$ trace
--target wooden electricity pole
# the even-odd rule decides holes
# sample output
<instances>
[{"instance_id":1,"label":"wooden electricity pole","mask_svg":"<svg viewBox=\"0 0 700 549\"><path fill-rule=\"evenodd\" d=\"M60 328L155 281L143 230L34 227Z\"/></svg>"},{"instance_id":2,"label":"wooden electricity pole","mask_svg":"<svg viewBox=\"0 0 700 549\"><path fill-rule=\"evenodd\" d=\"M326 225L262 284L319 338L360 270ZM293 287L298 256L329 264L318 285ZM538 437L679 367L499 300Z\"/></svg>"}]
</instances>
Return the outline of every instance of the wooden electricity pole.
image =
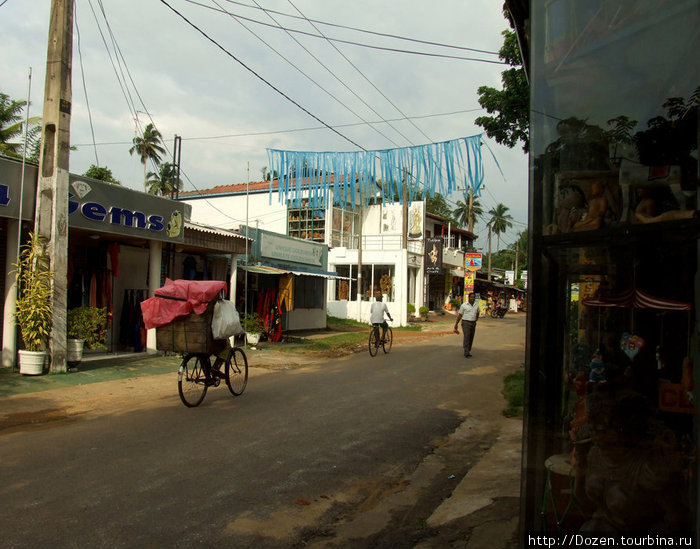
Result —
<instances>
[{"instance_id":1,"label":"wooden electricity pole","mask_svg":"<svg viewBox=\"0 0 700 549\"><path fill-rule=\"evenodd\" d=\"M72 98L71 81L73 10L74 0L52 0L49 30L43 111L41 147L35 218L35 231L48 240L48 252L54 277L53 298L53 322L50 340L51 362L51 373L66 372L66 319L67 297L68 219L69 169L70 125Z\"/></svg>"}]
</instances>

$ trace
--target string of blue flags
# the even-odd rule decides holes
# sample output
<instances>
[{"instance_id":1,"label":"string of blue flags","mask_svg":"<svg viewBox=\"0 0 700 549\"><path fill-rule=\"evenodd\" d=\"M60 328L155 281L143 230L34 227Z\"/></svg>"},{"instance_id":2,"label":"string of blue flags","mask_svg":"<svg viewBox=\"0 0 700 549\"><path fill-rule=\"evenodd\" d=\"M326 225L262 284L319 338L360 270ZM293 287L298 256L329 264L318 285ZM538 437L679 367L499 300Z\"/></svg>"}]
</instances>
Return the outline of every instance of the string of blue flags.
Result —
<instances>
[{"instance_id":1,"label":"string of blue flags","mask_svg":"<svg viewBox=\"0 0 700 549\"><path fill-rule=\"evenodd\" d=\"M378 200L385 202L403 202L402 181L406 180L409 202L420 192L425 197L431 197L436 194L449 195L460 187L472 190L474 195L479 197L484 177L481 149L481 134L442 142L401 148L368 151L334 152L292 151L267 148L270 172L278 175L279 180L272 180L270 187L270 202L272 198L274 183L278 182L278 196L280 202L297 204L308 198L314 207L328 207L329 203L354 208L361 202L365 205Z\"/></svg>"}]
</instances>

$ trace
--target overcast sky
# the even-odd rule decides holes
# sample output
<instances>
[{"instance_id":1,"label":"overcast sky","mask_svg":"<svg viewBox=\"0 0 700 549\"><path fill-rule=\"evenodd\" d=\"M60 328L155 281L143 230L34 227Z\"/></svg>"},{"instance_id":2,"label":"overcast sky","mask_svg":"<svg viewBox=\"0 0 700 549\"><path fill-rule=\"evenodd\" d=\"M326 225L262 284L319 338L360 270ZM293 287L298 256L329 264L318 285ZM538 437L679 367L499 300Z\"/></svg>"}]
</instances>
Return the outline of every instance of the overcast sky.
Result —
<instances>
[{"instance_id":1,"label":"overcast sky","mask_svg":"<svg viewBox=\"0 0 700 549\"><path fill-rule=\"evenodd\" d=\"M71 154L70 172L83 174L92 163L107 167L126 187L143 190L143 168L138 157L128 155L136 131L152 121L163 136L168 151L172 154L174 134L182 137L182 166L185 190L204 189L218 185L261 180L261 168L268 165L266 148L315 151L356 151L350 140L369 150L410 146L449 140L483 132L473 121L482 114L476 92L481 84L500 88L500 75L505 66L468 59L498 60L497 55L472 51L463 48L497 52L502 44L502 31L508 27L498 0L441 0L437 2L357 0L118 0L76 0L73 56L71 142L78 149ZM0 0L4 55L0 56L0 90L14 99L27 99L31 66L31 115L41 116L50 7L50 0ZM520 147L510 151L484 136L485 189L480 200L486 212L500 202L509 207L516 224L502 239L502 247L513 242L527 222L527 159ZM475 230L480 236L478 246L487 246L485 225L479 222ZM340 26L410 38L414 41L385 37ZM421 52L464 59L412 54L376 48ZM292 99L323 122L312 117L280 93ZM415 40L458 46L454 48L429 45ZM331 42L308 34L343 40ZM323 126L332 126L348 140ZM190 21L183 20L168 5ZM461 197L453 194L451 204Z\"/></svg>"}]
</instances>

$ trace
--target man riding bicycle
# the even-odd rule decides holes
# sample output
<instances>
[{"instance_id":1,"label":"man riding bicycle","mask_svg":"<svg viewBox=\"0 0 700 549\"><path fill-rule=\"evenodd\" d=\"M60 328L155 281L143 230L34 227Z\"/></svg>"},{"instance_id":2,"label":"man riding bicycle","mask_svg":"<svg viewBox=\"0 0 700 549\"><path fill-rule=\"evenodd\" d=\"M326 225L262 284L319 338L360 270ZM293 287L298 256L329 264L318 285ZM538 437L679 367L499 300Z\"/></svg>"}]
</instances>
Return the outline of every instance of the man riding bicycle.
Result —
<instances>
[{"instance_id":1,"label":"man riding bicycle","mask_svg":"<svg viewBox=\"0 0 700 549\"><path fill-rule=\"evenodd\" d=\"M375 302L371 304L370 311L370 321L373 326L382 325L382 340L384 340L386 336L386 332L388 328L388 324L384 318L384 313L388 316L389 320L393 321L386 304L382 302L382 296L380 295Z\"/></svg>"}]
</instances>

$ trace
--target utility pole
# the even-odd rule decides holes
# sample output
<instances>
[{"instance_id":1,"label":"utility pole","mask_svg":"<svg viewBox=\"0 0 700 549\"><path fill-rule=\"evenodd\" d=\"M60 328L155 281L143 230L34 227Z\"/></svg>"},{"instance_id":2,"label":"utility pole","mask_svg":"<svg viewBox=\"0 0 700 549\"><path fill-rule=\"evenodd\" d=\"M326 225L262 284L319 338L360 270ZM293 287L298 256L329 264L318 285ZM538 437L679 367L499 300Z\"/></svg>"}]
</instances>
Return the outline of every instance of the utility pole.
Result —
<instances>
[{"instance_id":1,"label":"utility pole","mask_svg":"<svg viewBox=\"0 0 700 549\"><path fill-rule=\"evenodd\" d=\"M488 226L488 281L490 284L491 280L491 232L492 234L491 227L491 222L489 222L487 226Z\"/></svg>"},{"instance_id":2,"label":"utility pole","mask_svg":"<svg viewBox=\"0 0 700 549\"><path fill-rule=\"evenodd\" d=\"M519 239L516 241L515 258L514 280L514 284L518 277L518 265L519 245Z\"/></svg>"},{"instance_id":3,"label":"utility pole","mask_svg":"<svg viewBox=\"0 0 700 549\"><path fill-rule=\"evenodd\" d=\"M406 169L404 169L404 175L402 181L402 237L403 235L402 242L403 249L407 249L408 235L408 227L409 223L408 216L408 196L406 178Z\"/></svg>"},{"instance_id":4,"label":"utility pole","mask_svg":"<svg viewBox=\"0 0 700 549\"><path fill-rule=\"evenodd\" d=\"M470 186L468 194L468 228L469 232L473 232L473 191Z\"/></svg>"},{"instance_id":5,"label":"utility pole","mask_svg":"<svg viewBox=\"0 0 700 549\"><path fill-rule=\"evenodd\" d=\"M69 166L70 125L72 98L71 80L73 30L73 0L52 0L49 30L43 111L41 147L35 218L35 231L47 239L51 267L54 277L53 298L53 322L50 340L51 362L50 370L54 373L66 372L66 324L67 290L68 225Z\"/></svg>"}]
</instances>

